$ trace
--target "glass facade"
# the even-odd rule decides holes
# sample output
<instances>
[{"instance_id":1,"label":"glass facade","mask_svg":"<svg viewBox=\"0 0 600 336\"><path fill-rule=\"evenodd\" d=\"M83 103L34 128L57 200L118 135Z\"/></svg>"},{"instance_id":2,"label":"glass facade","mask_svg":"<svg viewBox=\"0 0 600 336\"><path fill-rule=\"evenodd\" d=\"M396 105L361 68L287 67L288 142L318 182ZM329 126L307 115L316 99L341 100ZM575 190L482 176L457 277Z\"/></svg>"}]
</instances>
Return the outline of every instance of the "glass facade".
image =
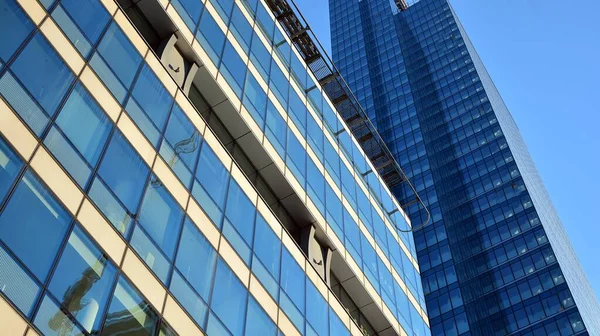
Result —
<instances>
[{"instance_id":1,"label":"glass facade","mask_svg":"<svg viewBox=\"0 0 600 336\"><path fill-rule=\"evenodd\" d=\"M146 26L138 26L118 0L48 0L23 4L14 0L0 0L0 265L0 305L12 308L28 334L55 335L194 335L371 335L390 327L396 334L426 335L430 334L412 234L397 232L396 227L409 228L410 221L376 172L363 151L349 132L339 133L346 126L263 1L171 0L156 17L164 17L184 33L177 43L185 43L206 72L193 81L193 90L185 89L170 75L179 71L159 57L160 50L147 43ZM318 229L317 243L335 257L336 292L330 290L330 274L319 272L295 232L284 226L261 192L200 113L200 102L189 92L211 95L195 84L211 81L235 111L277 169L270 171L290 186L301 202L292 204L300 214L309 213L312 221L304 224Z\"/></svg>"},{"instance_id":2,"label":"glass facade","mask_svg":"<svg viewBox=\"0 0 600 336\"><path fill-rule=\"evenodd\" d=\"M447 0L410 1L408 9L400 12L394 2L386 0L353 1L330 0L333 59L390 149L419 192L432 214L431 223L415 232L414 237L432 335L583 335L599 333L600 308L573 251L514 122ZM425 220L426 212L414 207L407 210L415 226ZM393 191L401 203L410 200L411 190L399 188Z\"/></svg>"}]
</instances>

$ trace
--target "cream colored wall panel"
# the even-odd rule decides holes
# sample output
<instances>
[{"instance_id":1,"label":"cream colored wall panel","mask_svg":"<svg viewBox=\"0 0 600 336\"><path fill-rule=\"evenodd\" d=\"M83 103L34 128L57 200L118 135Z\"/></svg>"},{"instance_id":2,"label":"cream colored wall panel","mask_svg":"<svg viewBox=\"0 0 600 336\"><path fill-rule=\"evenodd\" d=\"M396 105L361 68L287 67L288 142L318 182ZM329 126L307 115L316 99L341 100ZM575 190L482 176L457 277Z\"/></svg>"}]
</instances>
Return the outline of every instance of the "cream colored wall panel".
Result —
<instances>
[{"instance_id":1,"label":"cream colored wall panel","mask_svg":"<svg viewBox=\"0 0 600 336\"><path fill-rule=\"evenodd\" d=\"M171 296L172 295L167 295L167 297L163 314L164 317L172 328L180 335L201 336L204 334L201 331L196 325L178 304Z\"/></svg>"},{"instance_id":2,"label":"cream colored wall panel","mask_svg":"<svg viewBox=\"0 0 600 336\"><path fill-rule=\"evenodd\" d=\"M229 33L227 36L228 40L236 51L244 63L245 64L247 64L249 59L243 48L240 44L232 34L233 33Z\"/></svg>"},{"instance_id":3,"label":"cream colored wall panel","mask_svg":"<svg viewBox=\"0 0 600 336\"><path fill-rule=\"evenodd\" d=\"M249 291L273 321L277 321L278 306L276 302L272 298L264 288L260 282L253 274L250 274L250 284Z\"/></svg>"},{"instance_id":4,"label":"cream colored wall panel","mask_svg":"<svg viewBox=\"0 0 600 336\"><path fill-rule=\"evenodd\" d=\"M102 83L90 67L86 66L81 75L80 80L102 108L115 123L118 119L119 115L121 111L121 107L108 90Z\"/></svg>"},{"instance_id":5,"label":"cream colored wall panel","mask_svg":"<svg viewBox=\"0 0 600 336\"><path fill-rule=\"evenodd\" d=\"M229 266L236 275L244 285L247 289L249 285L250 270L248 269L243 261L237 254L233 248L227 241L225 237L221 236L221 241L219 247L219 253L223 259Z\"/></svg>"},{"instance_id":6,"label":"cream colored wall panel","mask_svg":"<svg viewBox=\"0 0 600 336\"><path fill-rule=\"evenodd\" d=\"M346 253L345 256L345 260L351 270L355 275L357 279L360 283L364 283L364 278L365 278L361 268L355 261L350 254L351 253Z\"/></svg>"},{"instance_id":7,"label":"cream colored wall panel","mask_svg":"<svg viewBox=\"0 0 600 336\"><path fill-rule=\"evenodd\" d=\"M262 198L258 198L257 204L257 208L259 212L268 224L273 230L279 239L281 239L282 233L282 227L278 220L266 204Z\"/></svg>"},{"instance_id":8,"label":"cream colored wall panel","mask_svg":"<svg viewBox=\"0 0 600 336\"><path fill-rule=\"evenodd\" d=\"M314 269L312 266L308 265L306 265L306 273L308 277L315 286L317 289L325 299L328 297L328 293L329 291L324 281L318 274ZM307 263L308 264L308 261L306 261Z\"/></svg>"},{"instance_id":9,"label":"cream colored wall panel","mask_svg":"<svg viewBox=\"0 0 600 336\"><path fill-rule=\"evenodd\" d=\"M114 0L101 0L101 2L107 10L111 16L115 13L118 7L117 6Z\"/></svg>"},{"instance_id":10,"label":"cream colored wall panel","mask_svg":"<svg viewBox=\"0 0 600 336\"><path fill-rule=\"evenodd\" d=\"M389 271L391 271L391 266L390 262L388 258L378 244L375 247L376 254L379 256L385 266L388 270Z\"/></svg>"},{"instance_id":11,"label":"cream colored wall panel","mask_svg":"<svg viewBox=\"0 0 600 336\"><path fill-rule=\"evenodd\" d=\"M39 336L39 335L34 329L30 327L27 332L25 336Z\"/></svg>"},{"instance_id":12,"label":"cream colored wall panel","mask_svg":"<svg viewBox=\"0 0 600 336\"><path fill-rule=\"evenodd\" d=\"M196 202L194 199L190 198L187 209L187 213L190 218L199 229L204 235L216 251L218 249L220 237L220 233L215 226Z\"/></svg>"},{"instance_id":13,"label":"cream colored wall panel","mask_svg":"<svg viewBox=\"0 0 600 336\"><path fill-rule=\"evenodd\" d=\"M193 43L192 44L192 48L196 54L197 55L199 56L201 61L203 65L208 71L211 74L212 78L216 78L216 75L218 71L215 64L212 61L197 39L194 39Z\"/></svg>"},{"instance_id":14,"label":"cream colored wall panel","mask_svg":"<svg viewBox=\"0 0 600 336\"><path fill-rule=\"evenodd\" d=\"M240 105L241 107L241 102L229 84L229 83L223 76L220 71L216 80L219 87L224 93L228 100L220 103L212 107L215 107L221 104L225 104L230 103L236 111L239 111Z\"/></svg>"},{"instance_id":15,"label":"cream colored wall panel","mask_svg":"<svg viewBox=\"0 0 600 336\"><path fill-rule=\"evenodd\" d=\"M47 18L40 28L44 35L51 43L74 73L79 75L85 64L85 62L76 49L72 45L70 41L65 37L60 29L51 18Z\"/></svg>"},{"instance_id":16,"label":"cream colored wall panel","mask_svg":"<svg viewBox=\"0 0 600 336\"><path fill-rule=\"evenodd\" d=\"M76 214L83 199L83 194L75 184L60 167L47 151L42 147L38 147L38 149L34 155L31 164L35 171L57 196L72 214Z\"/></svg>"},{"instance_id":17,"label":"cream colored wall panel","mask_svg":"<svg viewBox=\"0 0 600 336\"><path fill-rule=\"evenodd\" d=\"M152 167L156 153L152 146L136 126L131 119L126 113L122 113L118 121L117 126L140 155L144 161L148 164L148 166Z\"/></svg>"},{"instance_id":18,"label":"cream colored wall panel","mask_svg":"<svg viewBox=\"0 0 600 336\"><path fill-rule=\"evenodd\" d=\"M167 8L166 7L168 4L169 0L158 0L160 4L163 8Z\"/></svg>"},{"instance_id":19,"label":"cream colored wall panel","mask_svg":"<svg viewBox=\"0 0 600 336\"><path fill-rule=\"evenodd\" d=\"M45 9L41 6L39 2L35 0L19 0L17 1L26 12L34 23L35 25L39 25L43 19L46 15Z\"/></svg>"},{"instance_id":20,"label":"cream colored wall panel","mask_svg":"<svg viewBox=\"0 0 600 336\"><path fill-rule=\"evenodd\" d=\"M342 242L337 236L335 232L331 226L328 223L324 222L320 222L319 225L325 225L326 227L326 232L333 245L334 245L335 249L339 250L342 255L346 251Z\"/></svg>"},{"instance_id":21,"label":"cream colored wall panel","mask_svg":"<svg viewBox=\"0 0 600 336\"><path fill-rule=\"evenodd\" d=\"M369 280L365 278L365 280L363 283L364 287L368 293L374 301L374 303L378 306L379 310L382 310L382 307L381 298L375 289L369 281Z\"/></svg>"},{"instance_id":22,"label":"cream colored wall panel","mask_svg":"<svg viewBox=\"0 0 600 336\"><path fill-rule=\"evenodd\" d=\"M204 133L206 124L202 117L200 116L198 112L185 95L180 89L177 93L175 99L177 103L181 108L201 135Z\"/></svg>"},{"instance_id":23,"label":"cream colored wall panel","mask_svg":"<svg viewBox=\"0 0 600 336\"><path fill-rule=\"evenodd\" d=\"M249 199L252 204L255 205L258 197L258 194L246 177L242 172L236 164L232 165L231 174L234 179Z\"/></svg>"},{"instance_id":24,"label":"cream colored wall panel","mask_svg":"<svg viewBox=\"0 0 600 336\"><path fill-rule=\"evenodd\" d=\"M248 126L249 127L251 132L255 135L257 139L262 139L264 135L258 124L257 124L255 120L248 111L244 105L242 105L240 110L240 114L242 117L244 121Z\"/></svg>"},{"instance_id":25,"label":"cream colored wall panel","mask_svg":"<svg viewBox=\"0 0 600 336\"><path fill-rule=\"evenodd\" d=\"M175 96L178 87L174 80L173 80L155 54L149 51L145 59L147 63L171 95L171 96Z\"/></svg>"},{"instance_id":26,"label":"cream colored wall panel","mask_svg":"<svg viewBox=\"0 0 600 336\"><path fill-rule=\"evenodd\" d=\"M268 91L268 85L263 78L255 66L252 62L248 62L248 69L252 74L258 83L264 91L266 94Z\"/></svg>"},{"instance_id":27,"label":"cream colored wall panel","mask_svg":"<svg viewBox=\"0 0 600 336\"><path fill-rule=\"evenodd\" d=\"M399 324L397 320L391 311L385 303L384 302L382 306L382 310L383 314L387 320L391 323L392 327L396 333L397 334L401 333L400 332Z\"/></svg>"},{"instance_id":28,"label":"cream colored wall panel","mask_svg":"<svg viewBox=\"0 0 600 336\"><path fill-rule=\"evenodd\" d=\"M134 253L131 249L128 249L126 253L122 267L123 270L127 276L153 306L159 310L162 308L165 297L166 291L162 285L153 275L146 266Z\"/></svg>"},{"instance_id":29,"label":"cream colored wall panel","mask_svg":"<svg viewBox=\"0 0 600 336\"><path fill-rule=\"evenodd\" d=\"M338 300L337 301L333 296L329 298L329 303L331 307L336 314L348 329L350 328L350 317L345 309Z\"/></svg>"},{"instance_id":30,"label":"cream colored wall panel","mask_svg":"<svg viewBox=\"0 0 600 336\"><path fill-rule=\"evenodd\" d=\"M301 336L301 335L289 319L281 309L279 310L278 319L278 326L282 333L286 336Z\"/></svg>"},{"instance_id":31,"label":"cream colored wall panel","mask_svg":"<svg viewBox=\"0 0 600 336\"><path fill-rule=\"evenodd\" d=\"M282 241L283 245L287 248L290 253L299 265L302 270L306 269L305 268L305 261L306 259L302 253L299 248L292 239L286 231L282 235Z\"/></svg>"},{"instance_id":32,"label":"cream colored wall panel","mask_svg":"<svg viewBox=\"0 0 600 336\"><path fill-rule=\"evenodd\" d=\"M194 36L182 19L181 17L172 5L169 5L166 11L179 30L179 31L183 37L183 38L187 40L188 44L191 44L191 41L193 41Z\"/></svg>"},{"instance_id":33,"label":"cream colored wall panel","mask_svg":"<svg viewBox=\"0 0 600 336\"><path fill-rule=\"evenodd\" d=\"M38 143L35 137L19 119L8 105L0 98L0 131L8 140L21 156L25 158L25 160L29 160L33 154Z\"/></svg>"},{"instance_id":34,"label":"cream colored wall panel","mask_svg":"<svg viewBox=\"0 0 600 336\"><path fill-rule=\"evenodd\" d=\"M100 245L115 262L116 264L120 264L121 261L126 248L126 244L120 236L87 199L85 199L78 213L77 218L82 225Z\"/></svg>"},{"instance_id":35,"label":"cream colored wall panel","mask_svg":"<svg viewBox=\"0 0 600 336\"><path fill-rule=\"evenodd\" d=\"M0 297L0 334L4 336L22 336L25 332L28 325L25 321L1 295Z\"/></svg>"},{"instance_id":36,"label":"cream colored wall panel","mask_svg":"<svg viewBox=\"0 0 600 336\"><path fill-rule=\"evenodd\" d=\"M211 15L215 20L217 24L220 27L224 34L226 34L228 29L227 28L227 24L223 21L221 17L210 1L205 2L205 8Z\"/></svg>"},{"instance_id":37,"label":"cream colored wall panel","mask_svg":"<svg viewBox=\"0 0 600 336\"><path fill-rule=\"evenodd\" d=\"M121 10L118 10L114 18L117 23L141 55L144 58L148 49L148 48L144 40Z\"/></svg>"},{"instance_id":38,"label":"cream colored wall panel","mask_svg":"<svg viewBox=\"0 0 600 336\"><path fill-rule=\"evenodd\" d=\"M228 171L231 170L232 160L227 151L223 147L219 141L211 131L207 130L204 135L204 141L208 144L218 157Z\"/></svg>"},{"instance_id":39,"label":"cream colored wall panel","mask_svg":"<svg viewBox=\"0 0 600 336\"><path fill-rule=\"evenodd\" d=\"M180 205L185 210L187 205L189 194L185 188L159 155L155 160L153 170L162 183L167 187L167 189Z\"/></svg>"},{"instance_id":40,"label":"cream colored wall panel","mask_svg":"<svg viewBox=\"0 0 600 336\"><path fill-rule=\"evenodd\" d=\"M275 108L280 114L284 121L287 123L288 117L285 109L283 106L276 97L274 93L270 90L267 95L269 99L273 104Z\"/></svg>"}]
</instances>

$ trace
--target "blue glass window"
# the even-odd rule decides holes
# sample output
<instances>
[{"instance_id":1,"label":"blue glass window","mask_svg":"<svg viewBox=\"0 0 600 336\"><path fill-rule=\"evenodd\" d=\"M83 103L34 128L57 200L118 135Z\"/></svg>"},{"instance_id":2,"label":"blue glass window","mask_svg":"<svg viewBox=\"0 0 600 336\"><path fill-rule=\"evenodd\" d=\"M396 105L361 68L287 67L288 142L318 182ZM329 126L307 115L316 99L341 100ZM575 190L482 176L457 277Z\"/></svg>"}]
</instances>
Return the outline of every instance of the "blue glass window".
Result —
<instances>
[{"instance_id":1,"label":"blue glass window","mask_svg":"<svg viewBox=\"0 0 600 336\"><path fill-rule=\"evenodd\" d=\"M158 318L156 313L152 308L128 282L121 276L116 286L106 318L102 332L102 335L117 335L123 333L123 321L127 321L127 332L134 335L154 335Z\"/></svg>"},{"instance_id":2,"label":"blue glass window","mask_svg":"<svg viewBox=\"0 0 600 336\"><path fill-rule=\"evenodd\" d=\"M224 261L219 258L215 278L215 282L211 304L211 309L221 321L230 331L234 335L243 335L244 319L242 317L246 315L247 292L245 288Z\"/></svg>"},{"instance_id":3,"label":"blue glass window","mask_svg":"<svg viewBox=\"0 0 600 336\"><path fill-rule=\"evenodd\" d=\"M18 4L15 0L0 0L0 41L3 41L0 45L0 61L5 62L6 63L25 39L33 30L34 26L28 16Z\"/></svg>"},{"instance_id":4,"label":"blue glass window","mask_svg":"<svg viewBox=\"0 0 600 336\"><path fill-rule=\"evenodd\" d=\"M82 85L78 83L75 87L59 114L55 122L56 126L51 129L44 142L50 150L82 188L86 185L93 167L97 164L110 132L112 124L109 118L92 98Z\"/></svg>"},{"instance_id":5,"label":"blue glass window","mask_svg":"<svg viewBox=\"0 0 600 336\"><path fill-rule=\"evenodd\" d=\"M324 134L322 129L317 123L313 117L312 114L308 113L307 124L307 141L321 162L323 161L323 152Z\"/></svg>"},{"instance_id":6,"label":"blue glass window","mask_svg":"<svg viewBox=\"0 0 600 336\"><path fill-rule=\"evenodd\" d=\"M88 56L92 49L93 45L97 42L111 17L99 0L62 0L54 10L52 16L73 44L84 57Z\"/></svg>"},{"instance_id":7,"label":"blue glass window","mask_svg":"<svg viewBox=\"0 0 600 336\"><path fill-rule=\"evenodd\" d=\"M325 214L325 178L312 159L308 158L307 161L307 191L311 199L323 216Z\"/></svg>"},{"instance_id":8,"label":"blue glass window","mask_svg":"<svg viewBox=\"0 0 600 336\"><path fill-rule=\"evenodd\" d=\"M265 134L269 140L275 148L281 157L284 158L285 154L287 131L288 127L285 121L273 104L269 101L267 105L266 121Z\"/></svg>"},{"instance_id":9,"label":"blue glass window","mask_svg":"<svg viewBox=\"0 0 600 336\"><path fill-rule=\"evenodd\" d=\"M200 146L202 138L199 132L189 120L185 114L177 104L174 104L161 147L160 148L160 154L165 161L173 170L185 187L189 189L193 177L192 173L196 165L200 151Z\"/></svg>"},{"instance_id":10,"label":"blue glass window","mask_svg":"<svg viewBox=\"0 0 600 336\"><path fill-rule=\"evenodd\" d=\"M135 150L118 131L113 136L109 144L99 169L98 174L130 213L135 213L139 204L142 192L149 172L148 168Z\"/></svg>"},{"instance_id":11,"label":"blue glass window","mask_svg":"<svg viewBox=\"0 0 600 336\"><path fill-rule=\"evenodd\" d=\"M246 319L246 325L245 336L258 336L269 335L273 336L277 333L277 328L273 322L260 306L254 299L251 295L248 304L247 314Z\"/></svg>"},{"instance_id":12,"label":"blue glass window","mask_svg":"<svg viewBox=\"0 0 600 336\"><path fill-rule=\"evenodd\" d=\"M160 280L166 285L171 269L171 264L169 259L158 245L140 225L136 225L133 231L130 244L140 257Z\"/></svg>"},{"instance_id":13,"label":"blue glass window","mask_svg":"<svg viewBox=\"0 0 600 336\"><path fill-rule=\"evenodd\" d=\"M288 99L289 83L287 76L279 67L275 62L271 68L270 75L270 81L269 86L284 107L287 106Z\"/></svg>"},{"instance_id":14,"label":"blue glass window","mask_svg":"<svg viewBox=\"0 0 600 336\"><path fill-rule=\"evenodd\" d=\"M223 230L224 234L245 262L250 265L251 250L254 228L254 221L256 210L255 206L248 198L236 181L232 180L230 183L226 206L226 218Z\"/></svg>"},{"instance_id":15,"label":"blue glass window","mask_svg":"<svg viewBox=\"0 0 600 336\"><path fill-rule=\"evenodd\" d=\"M257 69L266 83L269 79L268 76L272 59L270 53L264 45L258 36L255 35L257 34L255 31L252 43L249 57L253 64Z\"/></svg>"},{"instance_id":16,"label":"blue glass window","mask_svg":"<svg viewBox=\"0 0 600 336\"><path fill-rule=\"evenodd\" d=\"M275 27L275 23L273 19L270 15L270 10L266 9L262 2L259 2L257 9L257 22L262 31L266 34L267 38L272 41Z\"/></svg>"},{"instance_id":17,"label":"blue glass window","mask_svg":"<svg viewBox=\"0 0 600 336\"><path fill-rule=\"evenodd\" d=\"M244 96L243 103L259 126L263 128L267 103L267 95L254 77L253 73L248 73L246 80L246 84L244 88Z\"/></svg>"},{"instance_id":18,"label":"blue glass window","mask_svg":"<svg viewBox=\"0 0 600 336\"><path fill-rule=\"evenodd\" d=\"M235 1L233 0L210 0L211 4L212 3L219 14L222 17L223 21L228 22L231 12L233 6Z\"/></svg>"},{"instance_id":19,"label":"blue glass window","mask_svg":"<svg viewBox=\"0 0 600 336\"><path fill-rule=\"evenodd\" d=\"M329 308L330 324L330 335L333 336L349 336L350 334L349 332L344 325L332 308Z\"/></svg>"},{"instance_id":20,"label":"blue glass window","mask_svg":"<svg viewBox=\"0 0 600 336\"><path fill-rule=\"evenodd\" d=\"M221 53L225 40L225 35L214 19L211 15L206 14L201 17L199 28L196 37L204 48L215 65L219 63Z\"/></svg>"},{"instance_id":21,"label":"blue glass window","mask_svg":"<svg viewBox=\"0 0 600 336\"><path fill-rule=\"evenodd\" d=\"M197 323L199 325L205 329L206 317L208 310L205 300L200 297L178 271L174 271L169 287L170 291L183 307Z\"/></svg>"},{"instance_id":22,"label":"blue glass window","mask_svg":"<svg viewBox=\"0 0 600 336\"><path fill-rule=\"evenodd\" d=\"M306 180L305 178L306 172L306 161L307 155L306 151L302 145L296 137L293 132L288 132L287 153L288 160L286 160L286 163L300 183L304 188Z\"/></svg>"},{"instance_id":23,"label":"blue glass window","mask_svg":"<svg viewBox=\"0 0 600 336\"><path fill-rule=\"evenodd\" d=\"M60 299L63 308L71 313L84 329L93 334L98 332L103 314L108 302L116 275L116 269L113 265L97 246L85 235L79 227L75 227L69 238L65 249L62 254L48 289L53 293L55 297Z\"/></svg>"},{"instance_id":24,"label":"blue glass window","mask_svg":"<svg viewBox=\"0 0 600 336\"><path fill-rule=\"evenodd\" d=\"M22 161L7 143L0 136L0 207L11 186L14 182L19 171L23 164Z\"/></svg>"},{"instance_id":25,"label":"blue glass window","mask_svg":"<svg viewBox=\"0 0 600 336\"><path fill-rule=\"evenodd\" d=\"M37 277L43 281L46 277L57 254L59 247L65 236L68 227L71 221L71 217L65 209L54 198L50 193L32 173L27 171L0 216L0 239Z\"/></svg>"},{"instance_id":26,"label":"blue glass window","mask_svg":"<svg viewBox=\"0 0 600 336\"><path fill-rule=\"evenodd\" d=\"M281 242L269 225L259 213L256 220L254 243L254 251L256 258L252 264L252 271L258 278L269 293L277 300L279 287L278 284L280 268Z\"/></svg>"},{"instance_id":27,"label":"blue glass window","mask_svg":"<svg viewBox=\"0 0 600 336\"><path fill-rule=\"evenodd\" d=\"M298 95L295 90L290 88L289 103L289 108L290 116L294 122L296 126L300 129L300 131L304 136L306 133L306 126L307 110L306 106L303 101Z\"/></svg>"},{"instance_id":28,"label":"blue glass window","mask_svg":"<svg viewBox=\"0 0 600 336\"><path fill-rule=\"evenodd\" d=\"M204 6L202 0L172 0L171 2L183 20L190 30L194 33Z\"/></svg>"},{"instance_id":29,"label":"blue glass window","mask_svg":"<svg viewBox=\"0 0 600 336\"><path fill-rule=\"evenodd\" d=\"M52 336L61 336L65 334L64 330L68 330L73 335L83 335L83 330L71 320L72 318L63 311L64 308L59 307L58 303L49 295L45 295L45 296L36 314L34 321L33 321L37 328L41 331L43 335Z\"/></svg>"},{"instance_id":30,"label":"blue glass window","mask_svg":"<svg viewBox=\"0 0 600 336\"><path fill-rule=\"evenodd\" d=\"M223 52L222 61L220 70L222 74L227 80L227 81L240 100L242 97L242 91L244 83L246 73L247 69L246 65L229 41L227 41Z\"/></svg>"},{"instance_id":31,"label":"blue glass window","mask_svg":"<svg viewBox=\"0 0 600 336\"><path fill-rule=\"evenodd\" d=\"M205 144L202 149L196 170L196 181L193 187L192 193L194 197L216 226L220 228L221 222L222 214L227 188L227 184L229 177L228 171L220 160L209 146Z\"/></svg>"},{"instance_id":32,"label":"blue glass window","mask_svg":"<svg viewBox=\"0 0 600 336\"><path fill-rule=\"evenodd\" d=\"M127 112L150 141L155 147L158 145L162 131L164 127L170 111L173 100L173 98L150 68L145 63L137 79L133 89L132 98L128 102L126 108Z\"/></svg>"},{"instance_id":33,"label":"blue glass window","mask_svg":"<svg viewBox=\"0 0 600 336\"><path fill-rule=\"evenodd\" d=\"M329 322L328 321L328 310L329 306L321 294L308 278L306 280L306 292L307 290L306 304L307 308L306 313L307 320L314 330L318 331L320 336L326 336L327 334Z\"/></svg>"},{"instance_id":34,"label":"blue glass window","mask_svg":"<svg viewBox=\"0 0 600 336\"><path fill-rule=\"evenodd\" d=\"M167 256L172 257L174 253L183 218L183 211L175 200L155 176L152 176L151 182L148 186L142 204L139 215L139 222L144 228L148 234L161 248Z\"/></svg>"},{"instance_id":35,"label":"blue glass window","mask_svg":"<svg viewBox=\"0 0 600 336\"><path fill-rule=\"evenodd\" d=\"M193 222L186 218L184 228L181 236L175 265L182 275L191 285L198 294L204 299L208 299L212 276L216 260L216 253L208 241L197 228Z\"/></svg>"},{"instance_id":36,"label":"blue glass window","mask_svg":"<svg viewBox=\"0 0 600 336\"><path fill-rule=\"evenodd\" d=\"M251 40L253 33L252 27L244 15L238 7L239 6L234 6L233 12L231 18L231 23L230 30L242 47L246 53L248 53Z\"/></svg>"},{"instance_id":37,"label":"blue glass window","mask_svg":"<svg viewBox=\"0 0 600 336\"><path fill-rule=\"evenodd\" d=\"M250 266L250 258L252 254L251 248L252 244L252 237L254 233L254 217L256 210L253 203L248 198L236 181L232 180L229 186L229 193L227 196L227 206L225 223L223 227L223 233L245 262Z\"/></svg>"},{"instance_id":38,"label":"blue glass window","mask_svg":"<svg viewBox=\"0 0 600 336\"><path fill-rule=\"evenodd\" d=\"M47 125L49 118L55 114L60 103L66 94L74 78L73 74L44 37L38 32L22 51L11 66L13 73L30 95L29 97L16 83L12 85L7 73L1 81L0 90L7 100L25 121L38 137ZM44 109L44 113L32 103L31 97Z\"/></svg>"},{"instance_id":39,"label":"blue glass window","mask_svg":"<svg viewBox=\"0 0 600 336\"><path fill-rule=\"evenodd\" d=\"M92 67L101 79L120 103L123 103L127 93L142 62L142 58L137 50L114 21L109 27L104 36L90 62Z\"/></svg>"},{"instance_id":40,"label":"blue glass window","mask_svg":"<svg viewBox=\"0 0 600 336\"><path fill-rule=\"evenodd\" d=\"M283 249L281 267L281 276L280 283L282 292L280 298L280 304L295 326L303 333L304 327L305 293L305 286L306 276L304 272L300 267L296 261L286 249Z\"/></svg>"},{"instance_id":41,"label":"blue glass window","mask_svg":"<svg viewBox=\"0 0 600 336\"><path fill-rule=\"evenodd\" d=\"M19 263L12 258L4 248L0 245L0 269L0 292L12 302L24 315L29 316L40 290L39 286L23 268Z\"/></svg>"}]
</instances>

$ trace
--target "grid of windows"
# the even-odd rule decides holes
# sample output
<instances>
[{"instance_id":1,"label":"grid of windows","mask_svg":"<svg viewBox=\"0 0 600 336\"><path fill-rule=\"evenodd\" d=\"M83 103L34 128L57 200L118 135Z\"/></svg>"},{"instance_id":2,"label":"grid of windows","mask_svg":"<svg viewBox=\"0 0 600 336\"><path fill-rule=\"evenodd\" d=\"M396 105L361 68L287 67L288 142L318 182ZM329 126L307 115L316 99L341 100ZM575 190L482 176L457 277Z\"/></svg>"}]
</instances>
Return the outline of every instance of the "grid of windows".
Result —
<instances>
[{"instance_id":1,"label":"grid of windows","mask_svg":"<svg viewBox=\"0 0 600 336\"><path fill-rule=\"evenodd\" d=\"M191 218L187 216L177 195L153 173L140 149L114 120L131 120L137 131L158 153L156 160L162 160L211 220L207 222L219 231L300 332L322 335L346 335L350 332L307 275L288 249L256 208L256 198L252 199L230 172L233 166L224 164L213 141L205 141L202 130L197 128L144 60L143 56L98 1L63 1L42 3L80 55L107 90L123 108L119 118L106 114L100 102L41 32L27 28L16 49L6 51L7 58L0 71L2 97L41 142L40 151L48 151L131 249L186 310L200 328L209 332L252 335L254 331L277 333L277 327L264 311ZM0 244L2 248L2 292L41 333L48 334L77 333L113 333L123 328L123 323L132 323L140 334L173 334L153 305L143 298L118 265L120 261L111 259L73 215L74 210L64 206L31 167L27 166L3 138L0 142ZM271 128L286 150L282 151L297 168L296 175L305 175L308 156L299 138L291 132L278 110L263 110L265 126ZM421 318L363 235L361 244L370 250L374 284L380 272L384 272L387 303L393 307L397 295L403 295L404 309ZM246 88L245 66L240 79L237 50L228 59L226 46L218 52L222 74L231 71L230 84L238 83L242 92L260 109L274 104L258 100ZM31 79L36 68L22 65L26 60L47 64L48 74L36 81ZM10 0L1 0L10 15L24 15L19 6ZM397 242L392 243L406 260L405 270L417 274ZM299 66L290 52L283 50L292 69ZM296 104L300 121L307 117L307 111ZM294 79L304 86L306 75ZM17 219L23 224L18 231L13 224ZM198 265L198 252L206 263ZM393 239L388 231L382 231L387 239ZM321 188L326 185L321 173Z\"/></svg>"},{"instance_id":2,"label":"grid of windows","mask_svg":"<svg viewBox=\"0 0 600 336\"><path fill-rule=\"evenodd\" d=\"M527 153L523 153L520 137L510 117L493 86L447 0L416 1L406 11L398 12L388 0L354 1L331 0L330 4L334 60L387 144L427 205L432 215L431 224L415 233L415 241L432 331L435 335L482 335L501 334L532 335L557 333L568 335L579 333L586 334L571 292L562 279L562 269L572 265L558 265L555 253L549 242L554 230L551 206L536 208L532 199L539 190ZM424 220L425 213L416 207L407 209L415 224ZM410 199L410 191L399 188L394 192L402 204ZM565 245L565 236L556 244Z\"/></svg>"}]
</instances>

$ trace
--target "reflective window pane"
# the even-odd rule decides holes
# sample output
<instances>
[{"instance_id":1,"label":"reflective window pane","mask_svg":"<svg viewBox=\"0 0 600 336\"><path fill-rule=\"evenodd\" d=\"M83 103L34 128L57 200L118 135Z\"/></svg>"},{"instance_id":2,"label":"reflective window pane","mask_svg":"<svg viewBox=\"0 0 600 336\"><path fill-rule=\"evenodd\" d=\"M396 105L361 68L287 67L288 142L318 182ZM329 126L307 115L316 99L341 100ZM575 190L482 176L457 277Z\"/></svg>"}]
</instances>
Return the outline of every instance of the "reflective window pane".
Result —
<instances>
[{"instance_id":1,"label":"reflective window pane","mask_svg":"<svg viewBox=\"0 0 600 336\"><path fill-rule=\"evenodd\" d=\"M62 307L70 312L84 329L91 333L98 332L102 316L108 302L116 275L116 269L108 259L77 226L71 234L66 247L62 254L49 286L50 291L60 300Z\"/></svg>"},{"instance_id":2,"label":"reflective window pane","mask_svg":"<svg viewBox=\"0 0 600 336\"><path fill-rule=\"evenodd\" d=\"M0 61L5 62L6 63L25 39L29 34L33 30L34 26L28 16L18 4L15 0L0 0L0 41L3 41L0 45Z\"/></svg>"},{"instance_id":3,"label":"reflective window pane","mask_svg":"<svg viewBox=\"0 0 600 336\"><path fill-rule=\"evenodd\" d=\"M246 315L246 310L247 292L245 288L228 266L220 258L219 260L215 277L215 282L211 304L211 309L233 335L242 335L243 331L244 321L242 317Z\"/></svg>"},{"instance_id":4,"label":"reflective window pane","mask_svg":"<svg viewBox=\"0 0 600 336\"><path fill-rule=\"evenodd\" d=\"M109 144L99 169L99 175L111 190L125 206L130 213L134 213L137 209L149 170L135 150L118 131L113 136Z\"/></svg>"},{"instance_id":5,"label":"reflective window pane","mask_svg":"<svg viewBox=\"0 0 600 336\"><path fill-rule=\"evenodd\" d=\"M60 245L66 233L71 217L67 211L58 203L50 193L32 173L28 171L19 184L0 216L0 238L27 267L41 280L45 279L56 256Z\"/></svg>"},{"instance_id":6,"label":"reflective window pane","mask_svg":"<svg viewBox=\"0 0 600 336\"><path fill-rule=\"evenodd\" d=\"M22 166L22 161L8 144L0 136L0 206L6 196L11 186L14 182L19 171Z\"/></svg>"},{"instance_id":7,"label":"reflective window pane","mask_svg":"<svg viewBox=\"0 0 600 336\"><path fill-rule=\"evenodd\" d=\"M156 328L157 318L156 312L152 308L128 282L121 276L115 289L104 325L102 332L105 336L122 334L123 330L127 330L129 334L139 336L153 336Z\"/></svg>"}]
</instances>

